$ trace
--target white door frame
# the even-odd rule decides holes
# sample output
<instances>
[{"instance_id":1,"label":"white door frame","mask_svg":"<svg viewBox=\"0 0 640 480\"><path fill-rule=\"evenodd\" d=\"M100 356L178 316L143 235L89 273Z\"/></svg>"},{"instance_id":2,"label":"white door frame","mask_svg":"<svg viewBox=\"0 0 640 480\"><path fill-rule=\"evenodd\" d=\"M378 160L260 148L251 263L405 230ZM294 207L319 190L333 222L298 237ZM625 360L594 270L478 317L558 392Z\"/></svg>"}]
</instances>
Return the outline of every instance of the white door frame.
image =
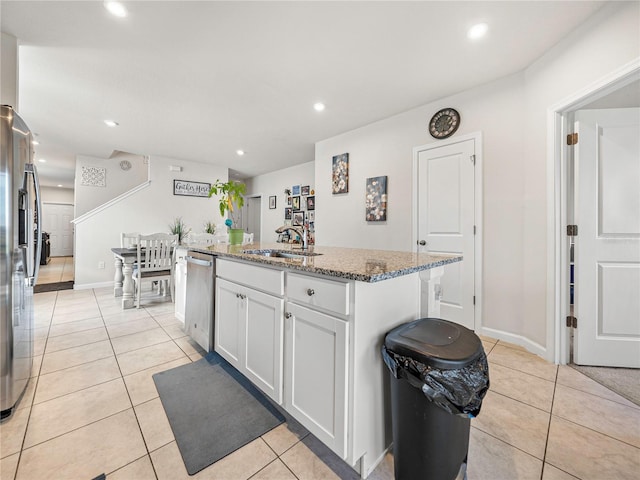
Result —
<instances>
[{"instance_id":1,"label":"white door frame","mask_svg":"<svg viewBox=\"0 0 640 480\"><path fill-rule=\"evenodd\" d=\"M418 152L464 142L468 140L474 140L475 155L474 184L474 212L476 231L474 238L474 284L475 296L474 329L478 332L482 332L483 295L482 280L482 259L483 251L482 247L483 231L482 205L483 195L482 187L483 171L483 155L482 132L478 131L449 139L436 141L413 148L413 161L412 224L412 249L417 253L418 223L416 213L418 209L418 192L419 188L418 167Z\"/></svg>"},{"instance_id":2,"label":"white door frame","mask_svg":"<svg viewBox=\"0 0 640 480\"><path fill-rule=\"evenodd\" d=\"M548 108L547 113L547 246L547 345L554 348L547 348L547 359L557 364L565 364L569 362L570 340L566 325L566 317L569 313L569 289L567 268L568 258L567 238L566 234L569 180L567 168L567 158L566 135L572 131L573 126L571 120L573 113L596 99L604 96L640 78L640 57L632 61Z\"/></svg>"},{"instance_id":3,"label":"white door frame","mask_svg":"<svg viewBox=\"0 0 640 480\"><path fill-rule=\"evenodd\" d=\"M251 198L258 198L262 199L263 196L262 193L254 193L256 194L245 195L245 205L243 208L243 229L247 227L247 223L248 219L246 215L246 207L247 203L246 199ZM262 240L263 220L263 214L262 203L261 201L260 216L260 230L259 235Z\"/></svg>"}]
</instances>

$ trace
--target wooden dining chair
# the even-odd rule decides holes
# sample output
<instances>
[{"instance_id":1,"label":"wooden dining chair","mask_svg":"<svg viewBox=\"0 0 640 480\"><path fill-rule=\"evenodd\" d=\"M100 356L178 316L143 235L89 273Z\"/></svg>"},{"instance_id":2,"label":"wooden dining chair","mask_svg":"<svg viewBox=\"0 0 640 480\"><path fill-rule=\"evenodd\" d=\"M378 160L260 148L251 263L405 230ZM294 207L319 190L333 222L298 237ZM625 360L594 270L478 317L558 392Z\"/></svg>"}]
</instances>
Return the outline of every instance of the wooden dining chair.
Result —
<instances>
[{"instance_id":1,"label":"wooden dining chair","mask_svg":"<svg viewBox=\"0 0 640 480\"><path fill-rule=\"evenodd\" d=\"M137 235L137 269L134 273L134 279L136 290L136 307L140 309L140 304L143 279L148 279L159 282L158 293L162 293L166 296L168 291L172 302L173 300L173 277L174 269L173 254L174 248L178 242L178 235L174 235L163 233L158 233L149 235Z\"/></svg>"},{"instance_id":2,"label":"wooden dining chair","mask_svg":"<svg viewBox=\"0 0 640 480\"><path fill-rule=\"evenodd\" d=\"M121 248L129 248L134 247L137 241L137 238L140 234L137 232L133 232L129 233L121 232Z\"/></svg>"},{"instance_id":3,"label":"wooden dining chair","mask_svg":"<svg viewBox=\"0 0 640 480\"><path fill-rule=\"evenodd\" d=\"M211 245L216 243L216 236L212 234L206 233L190 233L187 239L187 243L191 245Z\"/></svg>"}]
</instances>

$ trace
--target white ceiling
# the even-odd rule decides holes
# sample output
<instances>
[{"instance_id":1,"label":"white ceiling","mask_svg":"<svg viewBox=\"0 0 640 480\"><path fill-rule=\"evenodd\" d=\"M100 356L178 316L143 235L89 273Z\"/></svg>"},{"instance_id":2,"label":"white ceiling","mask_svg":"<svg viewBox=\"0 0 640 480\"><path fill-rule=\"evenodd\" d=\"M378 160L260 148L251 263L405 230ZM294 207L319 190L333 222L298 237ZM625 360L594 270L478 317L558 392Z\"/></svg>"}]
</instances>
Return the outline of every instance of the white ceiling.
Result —
<instances>
[{"instance_id":1,"label":"white ceiling","mask_svg":"<svg viewBox=\"0 0 640 480\"><path fill-rule=\"evenodd\" d=\"M111 16L100 1L1 1L1 30L20 39L20 112L39 139L35 158L47 158L47 164L39 164L44 184L72 186L76 154L108 158L114 150L146 155L156 155L228 166L246 177L314 160L313 143L524 69L596 11L606 2L573 1L505 2L397 2L160 2L152 1L124 2L130 14L124 19ZM488 36L474 43L465 38L468 27L480 21L490 24ZM326 102L326 111L317 114L311 106L318 101ZM119 122L117 129L104 126L104 118ZM243 158L235 154L237 148L247 152Z\"/></svg>"}]
</instances>

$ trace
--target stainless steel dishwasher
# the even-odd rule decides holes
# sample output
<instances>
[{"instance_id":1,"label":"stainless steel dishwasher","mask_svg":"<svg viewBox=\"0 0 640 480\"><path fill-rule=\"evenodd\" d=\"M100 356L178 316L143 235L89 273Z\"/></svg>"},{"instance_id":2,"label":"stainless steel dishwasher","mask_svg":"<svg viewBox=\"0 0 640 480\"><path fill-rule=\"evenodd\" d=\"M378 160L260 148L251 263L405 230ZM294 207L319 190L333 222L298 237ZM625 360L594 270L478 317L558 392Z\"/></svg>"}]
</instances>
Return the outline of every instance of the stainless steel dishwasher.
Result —
<instances>
[{"instance_id":1,"label":"stainless steel dishwasher","mask_svg":"<svg viewBox=\"0 0 640 480\"><path fill-rule=\"evenodd\" d=\"M185 319L185 332L207 352L213 350L214 319L215 273L215 259L213 255L193 251L189 251L186 257L187 268Z\"/></svg>"}]
</instances>

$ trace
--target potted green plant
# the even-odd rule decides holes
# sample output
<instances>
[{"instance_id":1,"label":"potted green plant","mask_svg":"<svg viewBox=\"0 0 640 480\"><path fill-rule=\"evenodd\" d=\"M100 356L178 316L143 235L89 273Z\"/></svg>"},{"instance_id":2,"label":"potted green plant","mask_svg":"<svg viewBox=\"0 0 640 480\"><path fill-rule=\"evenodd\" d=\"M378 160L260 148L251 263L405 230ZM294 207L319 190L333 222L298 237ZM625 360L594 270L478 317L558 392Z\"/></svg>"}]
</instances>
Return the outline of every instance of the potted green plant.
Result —
<instances>
[{"instance_id":1,"label":"potted green plant","mask_svg":"<svg viewBox=\"0 0 640 480\"><path fill-rule=\"evenodd\" d=\"M239 209L244 205L244 198L243 196L246 192L246 184L230 180L227 182L222 182L218 179L211 187L209 193L209 198L213 195L219 195L219 210L222 217L225 217L227 212L229 217L225 222L229 229L229 244L241 244L243 239L244 232L241 228L237 228L237 218Z\"/></svg>"},{"instance_id":2,"label":"potted green plant","mask_svg":"<svg viewBox=\"0 0 640 480\"><path fill-rule=\"evenodd\" d=\"M169 224L170 233L178 236L178 243L181 244L184 237L185 237L191 232L191 228L187 230L186 225L183 221L181 216L174 219L173 223Z\"/></svg>"},{"instance_id":3,"label":"potted green plant","mask_svg":"<svg viewBox=\"0 0 640 480\"><path fill-rule=\"evenodd\" d=\"M204 225L204 232L210 234L215 234L216 227L215 223L211 221L207 221Z\"/></svg>"}]
</instances>

